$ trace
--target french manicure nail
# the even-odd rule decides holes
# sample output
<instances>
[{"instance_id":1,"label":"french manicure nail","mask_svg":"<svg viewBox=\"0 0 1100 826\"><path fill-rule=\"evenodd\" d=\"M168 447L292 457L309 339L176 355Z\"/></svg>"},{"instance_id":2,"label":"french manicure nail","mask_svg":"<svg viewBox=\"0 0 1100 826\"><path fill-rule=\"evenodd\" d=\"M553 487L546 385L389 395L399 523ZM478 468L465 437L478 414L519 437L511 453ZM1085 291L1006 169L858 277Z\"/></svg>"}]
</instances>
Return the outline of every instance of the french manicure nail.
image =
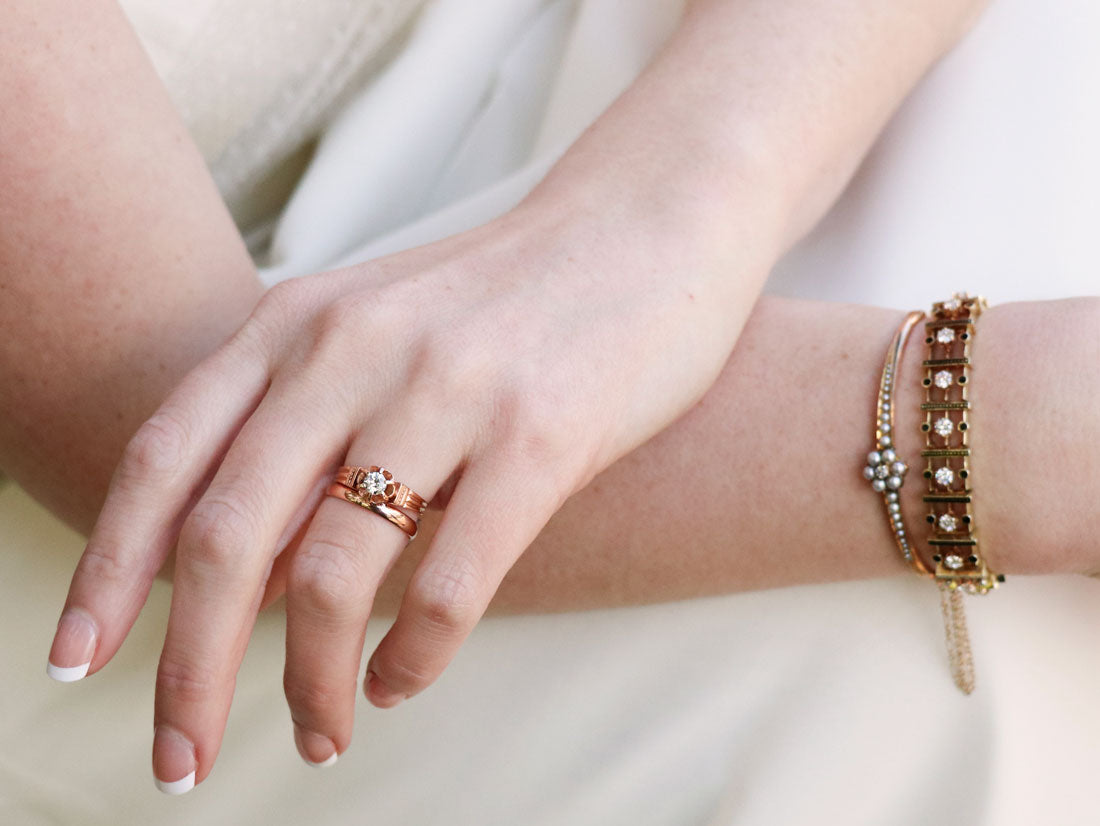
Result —
<instances>
[{"instance_id":1,"label":"french manicure nail","mask_svg":"<svg viewBox=\"0 0 1100 826\"><path fill-rule=\"evenodd\" d=\"M65 611L59 621L48 660L46 672L52 678L60 682L73 682L86 676L95 650L97 635L95 626L89 617L80 610L70 608Z\"/></svg>"},{"instance_id":2,"label":"french manicure nail","mask_svg":"<svg viewBox=\"0 0 1100 826\"><path fill-rule=\"evenodd\" d=\"M194 787L195 783L196 772L193 770L188 774L179 780L170 782L163 781L157 778L154 778L157 788L163 793L171 795L181 795L189 791Z\"/></svg>"},{"instance_id":3,"label":"french manicure nail","mask_svg":"<svg viewBox=\"0 0 1100 826\"><path fill-rule=\"evenodd\" d=\"M300 755L307 764L316 768L329 767L337 761L338 755L335 745L330 738L302 728L294 723L294 739Z\"/></svg>"},{"instance_id":4,"label":"french manicure nail","mask_svg":"<svg viewBox=\"0 0 1100 826\"><path fill-rule=\"evenodd\" d=\"M170 726L157 726L154 731L153 746L153 768L155 784L160 791L172 795L181 795L191 790L195 785L197 763L193 744L182 734ZM171 781L162 778L178 778Z\"/></svg>"}]
</instances>

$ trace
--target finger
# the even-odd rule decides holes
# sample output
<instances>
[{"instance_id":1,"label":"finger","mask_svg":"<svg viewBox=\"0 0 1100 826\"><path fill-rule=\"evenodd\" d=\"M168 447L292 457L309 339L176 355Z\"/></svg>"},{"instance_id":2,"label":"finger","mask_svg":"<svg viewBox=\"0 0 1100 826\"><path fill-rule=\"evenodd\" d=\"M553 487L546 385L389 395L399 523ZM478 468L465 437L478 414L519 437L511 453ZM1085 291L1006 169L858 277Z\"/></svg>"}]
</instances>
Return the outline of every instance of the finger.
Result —
<instances>
[{"instance_id":1,"label":"finger","mask_svg":"<svg viewBox=\"0 0 1100 826\"><path fill-rule=\"evenodd\" d=\"M348 413L319 397L317 389L301 379L273 383L266 397L241 430L205 493L187 516L181 530L167 634L158 669L154 726L173 732L173 737L154 738L154 770L159 785L174 783L194 772L193 783L201 782L209 774L221 742L237 672L253 626L277 543L320 475L330 473L346 438Z\"/></svg>"},{"instance_id":2,"label":"finger","mask_svg":"<svg viewBox=\"0 0 1100 826\"><path fill-rule=\"evenodd\" d=\"M555 492L555 484L525 460L499 454L484 460L472 460L459 481L429 549L409 582L396 620L371 657L364 686L365 693L373 704L386 709L423 690L439 676L482 615L507 571L565 499Z\"/></svg>"},{"instance_id":3,"label":"finger","mask_svg":"<svg viewBox=\"0 0 1100 826\"><path fill-rule=\"evenodd\" d=\"M47 672L56 679L70 681L98 671L114 656L146 600L154 578L172 549L181 518L243 422L258 403L267 381L267 364L253 336L238 334L186 376L151 418L142 425L128 445L111 482L108 495L73 577L48 660Z\"/></svg>"},{"instance_id":4,"label":"finger","mask_svg":"<svg viewBox=\"0 0 1100 826\"><path fill-rule=\"evenodd\" d=\"M262 611L269 607L285 593L287 568L295 548L299 546L312 518L324 497L325 492L331 481L330 475L326 474L319 478L298 508L276 546L274 559L266 583L259 610Z\"/></svg>"},{"instance_id":5,"label":"finger","mask_svg":"<svg viewBox=\"0 0 1100 826\"><path fill-rule=\"evenodd\" d=\"M286 597L287 631L284 686L300 754L310 765L327 765L350 744L365 630L374 593L410 539L401 529L361 506L332 497L325 498L288 566ZM462 457L454 439L449 448L436 443L429 450L411 434L425 432L404 419L396 427L374 426L358 437L349 452L347 464L365 467L376 465L390 469L397 483L403 483L427 499L433 497Z\"/></svg>"}]
</instances>

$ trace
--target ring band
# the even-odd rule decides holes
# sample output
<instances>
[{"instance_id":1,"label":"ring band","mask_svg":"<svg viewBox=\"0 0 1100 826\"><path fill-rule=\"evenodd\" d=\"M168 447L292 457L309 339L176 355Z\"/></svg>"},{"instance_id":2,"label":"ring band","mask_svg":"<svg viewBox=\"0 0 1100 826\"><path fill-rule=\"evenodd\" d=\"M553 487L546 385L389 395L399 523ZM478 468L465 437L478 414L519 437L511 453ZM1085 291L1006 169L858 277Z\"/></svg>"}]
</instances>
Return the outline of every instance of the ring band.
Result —
<instances>
[{"instance_id":1,"label":"ring band","mask_svg":"<svg viewBox=\"0 0 1100 826\"><path fill-rule=\"evenodd\" d=\"M382 503L371 502L368 498L361 496L358 492L338 483L332 483L326 491L328 495L336 497L365 508L383 517L402 530L408 536L409 542L415 537L418 529L417 522L405 512Z\"/></svg>"},{"instance_id":2,"label":"ring band","mask_svg":"<svg viewBox=\"0 0 1100 826\"><path fill-rule=\"evenodd\" d=\"M427 501L402 483L396 482L389 470L379 466L366 467L345 465L339 468L335 477L336 483L359 493L362 498L370 503L414 510L417 516L422 515L427 508Z\"/></svg>"}]
</instances>

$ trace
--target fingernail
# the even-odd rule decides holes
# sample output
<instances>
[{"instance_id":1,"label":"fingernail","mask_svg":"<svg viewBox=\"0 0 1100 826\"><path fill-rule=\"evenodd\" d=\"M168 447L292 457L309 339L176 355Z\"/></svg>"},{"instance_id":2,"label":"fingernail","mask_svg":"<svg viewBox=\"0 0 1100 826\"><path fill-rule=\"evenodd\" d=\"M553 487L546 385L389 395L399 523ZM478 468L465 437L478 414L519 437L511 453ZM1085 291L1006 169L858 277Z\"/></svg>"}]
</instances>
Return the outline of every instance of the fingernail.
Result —
<instances>
[{"instance_id":1,"label":"fingernail","mask_svg":"<svg viewBox=\"0 0 1100 826\"><path fill-rule=\"evenodd\" d=\"M338 756L336 748L333 742L330 738L302 728L294 723L294 737L297 748L304 761L309 765L316 768L331 766L337 761Z\"/></svg>"},{"instance_id":2,"label":"fingernail","mask_svg":"<svg viewBox=\"0 0 1100 826\"><path fill-rule=\"evenodd\" d=\"M48 675L55 680L62 682L73 682L86 676L94 653L97 635L95 627L90 618L79 610L67 609L59 621L49 656L46 670Z\"/></svg>"},{"instance_id":3,"label":"fingernail","mask_svg":"<svg viewBox=\"0 0 1100 826\"><path fill-rule=\"evenodd\" d=\"M383 708L393 708L407 698L407 695L392 690L372 671L368 669L365 684L365 694L373 705Z\"/></svg>"},{"instance_id":4,"label":"fingernail","mask_svg":"<svg viewBox=\"0 0 1100 826\"><path fill-rule=\"evenodd\" d=\"M191 790L195 785L197 763L193 744L182 734L173 728L166 726L157 726L154 731L153 748L153 768L155 784L160 791L172 795L181 795Z\"/></svg>"}]
</instances>

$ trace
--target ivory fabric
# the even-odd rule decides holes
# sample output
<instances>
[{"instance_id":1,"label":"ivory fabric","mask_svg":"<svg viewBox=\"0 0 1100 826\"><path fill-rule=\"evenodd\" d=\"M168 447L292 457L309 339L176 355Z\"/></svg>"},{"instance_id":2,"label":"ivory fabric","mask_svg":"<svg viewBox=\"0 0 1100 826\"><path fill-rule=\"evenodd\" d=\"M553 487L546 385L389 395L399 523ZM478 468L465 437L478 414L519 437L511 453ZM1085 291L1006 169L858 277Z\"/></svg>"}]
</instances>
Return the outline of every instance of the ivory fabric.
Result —
<instances>
[{"instance_id":1,"label":"ivory fabric","mask_svg":"<svg viewBox=\"0 0 1100 826\"><path fill-rule=\"evenodd\" d=\"M1097 821L1091 785L1100 760L1100 582L1081 578L1013 578L994 595L969 602L979 681L975 694L964 699L949 680L935 590L910 577L784 589L630 609L484 620L437 685L396 710L379 711L360 701L353 745L332 769L311 770L296 756L281 686L284 621L271 611L260 617L241 672L225 741L214 773L191 794L172 800L154 790L149 767L153 682L171 591L160 582L115 662L81 684L55 685L44 674L46 654L81 541L13 486L0 490L0 617L6 658L0 673L0 822L18 824L417 824L659 826L843 823L849 826L1084 824ZM202 99L208 62L178 50L203 49L203 40L179 36L196 18L154 14L154 0L128 0L127 7L197 137L228 196L262 186L275 156L322 135L287 198L258 204L267 228L246 225L268 282L424 243L482 222L517 202L576 135L633 79L676 25L678 3L613 0L435 0L426 4L368 3L389 27L334 90L332 115L301 122L293 142L263 124L283 122L280 107L254 109L231 133L217 131L232 88L243 106L252 100L244 69L229 59L221 105ZM902 106L845 195L815 231L776 267L770 292L917 308L962 286L1000 301L1096 293L1100 215L1100 54L1093 48L1100 7L1085 0L1042 6L1022 0L1001 0ZM303 54L362 11L355 3L285 1L270 7L295 18ZM220 35L280 73L279 50L252 41L276 36L244 27ZM204 13L238 20L262 0L207 0ZM386 631L377 621L367 631L368 652Z\"/></svg>"}]
</instances>

